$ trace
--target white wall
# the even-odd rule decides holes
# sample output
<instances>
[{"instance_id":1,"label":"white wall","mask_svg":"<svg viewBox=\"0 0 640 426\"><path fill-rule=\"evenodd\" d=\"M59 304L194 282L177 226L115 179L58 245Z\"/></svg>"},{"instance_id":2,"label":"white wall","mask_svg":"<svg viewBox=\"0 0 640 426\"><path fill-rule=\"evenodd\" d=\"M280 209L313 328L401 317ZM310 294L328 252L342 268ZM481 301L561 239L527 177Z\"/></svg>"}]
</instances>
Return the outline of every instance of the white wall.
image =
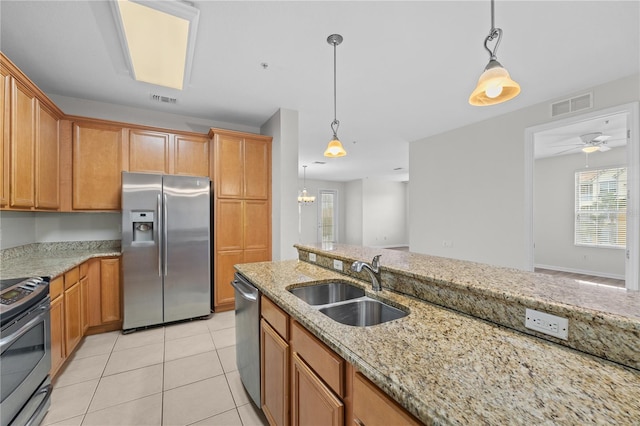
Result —
<instances>
[{"instance_id":1,"label":"white wall","mask_svg":"<svg viewBox=\"0 0 640 426\"><path fill-rule=\"evenodd\" d=\"M126 123L143 125L167 129L205 133L212 127L256 133L260 131L259 127L246 126L209 119L205 119L164 112L150 110L69 97L52 94L47 94L56 105L66 114L121 122ZM150 106L153 105L150 100Z\"/></svg>"},{"instance_id":2,"label":"white wall","mask_svg":"<svg viewBox=\"0 0 640 426\"><path fill-rule=\"evenodd\" d=\"M272 260L278 260L293 259L297 258L297 251L293 246L298 240L297 174L299 134L298 119L298 111L281 109L272 116L261 128L261 134L273 136L272 147Z\"/></svg>"},{"instance_id":3,"label":"white wall","mask_svg":"<svg viewBox=\"0 0 640 426\"><path fill-rule=\"evenodd\" d=\"M362 229L362 245L373 247L393 247L408 245L406 229L406 184L402 182L385 181L380 179L366 178L363 182L362 208L363 212Z\"/></svg>"},{"instance_id":4,"label":"white wall","mask_svg":"<svg viewBox=\"0 0 640 426\"><path fill-rule=\"evenodd\" d=\"M2 211L0 214L0 249L7 249L36 242L36 236L35 213L29 212L16 212Z\"/></svg>"},{"instance_id":5,"label":"white wall","mask_svg":"<svg viewBox=\"0 0 640 426\"><path fill-rule=\"evenodd\" d=\"M345 183L345 243L353 245L363 245L363 180L356 180Z\"/></svg>"},{"instance_id":6,"label":"white wall","mask_svg":"<svg viewBox=\"0 0 640 426\"><path fill-rule=\"evenodd\" d=\"M575 175L576 171L585 169L585 153L539 159L535 161L534 174L534 211L535 265L543 268L623 279L625 275L625 250L621 249L574 246ZM626 147L619 147L606 152L599 152L589 155L588 163L590 169L622 166L627 164Z\"/></svg>"},{"instance_id":7,"label":"white wall","mask_svg":"<svg viewBox=\"0 0 640 426\"><path fill-rule=\"evenodd\" d=\"M411 251L523 269L529 267L525 247L525 207L524 134L525 128L555 120L550 117L551 100L490 119L415 141L410 144L410 178L409 195L411 202L409 215L410 243ZM594 108L589 111L607 108L640 100L640 74L628 77L561 97L560 99L593 91ZM567 114L555 119L568 118Z\"/></svg>"}]
</instances>

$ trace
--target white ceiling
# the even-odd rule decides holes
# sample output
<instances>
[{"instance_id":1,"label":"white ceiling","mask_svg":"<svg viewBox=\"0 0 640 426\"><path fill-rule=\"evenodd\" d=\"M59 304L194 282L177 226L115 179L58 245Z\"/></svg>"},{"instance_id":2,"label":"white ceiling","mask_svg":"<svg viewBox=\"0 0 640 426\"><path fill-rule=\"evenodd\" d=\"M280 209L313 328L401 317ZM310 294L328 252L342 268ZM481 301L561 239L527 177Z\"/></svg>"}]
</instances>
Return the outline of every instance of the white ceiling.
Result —
<instances>
[{"instance_id":1,"label":"white ceiling","mask_svg":"<svg viewBox=\"0 0 640 426\"><path fill-rule=\"evenodd\" d=\"M307 178L345 181L366 177L383 177L399 180L408 178L408 146L409 142L640 72L640 1L497 1L495 22L505 33L497 57L523 89L521 95L507 103L489 107L472 107L466 101L489 58L482 45L490 27L490 1L334 1L282 1L193 1L201 12L190 84L182 92L133 81L127 71L111 9L105 1L1 1L1 50L47 93L112 103L258 127L280 108L298 110L300 131L299 170L308 163ZM333 118L333 48L326 41L328 34L339 33L345 40L337 49L337 80L339 135L348 152L347 158L325 159L322 154L331 135L330 124ZM178 98L176 106L150 102L150 92ZM270 65L266 70L260 66L264 61ZM326 165L312 164L326 159Z\"/></svg>"}]
</instances>

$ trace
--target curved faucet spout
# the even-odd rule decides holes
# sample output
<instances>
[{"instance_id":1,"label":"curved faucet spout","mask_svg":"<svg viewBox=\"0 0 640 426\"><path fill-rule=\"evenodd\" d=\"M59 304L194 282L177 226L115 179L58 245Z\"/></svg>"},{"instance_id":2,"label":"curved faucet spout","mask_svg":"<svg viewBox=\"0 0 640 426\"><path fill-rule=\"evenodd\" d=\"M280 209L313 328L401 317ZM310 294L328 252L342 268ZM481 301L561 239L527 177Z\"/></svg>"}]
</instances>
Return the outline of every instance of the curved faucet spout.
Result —
<instances>
[{"instance_id":1,"label":"curved faucet spout","mask_svg":"<svg viewBox=\"0 0 640 426\"><path fill-rule=\"evenodd\" d=\"M372 261L371 265L365 262L359 261L353 262L351 266L351 270L355 272L360 272L364 269L369 275L371 279L372 283L372 287L374 291L380 291L382 288L380 282L380 260L381 255L375 255Z\"/></svg>"}]
</instances>

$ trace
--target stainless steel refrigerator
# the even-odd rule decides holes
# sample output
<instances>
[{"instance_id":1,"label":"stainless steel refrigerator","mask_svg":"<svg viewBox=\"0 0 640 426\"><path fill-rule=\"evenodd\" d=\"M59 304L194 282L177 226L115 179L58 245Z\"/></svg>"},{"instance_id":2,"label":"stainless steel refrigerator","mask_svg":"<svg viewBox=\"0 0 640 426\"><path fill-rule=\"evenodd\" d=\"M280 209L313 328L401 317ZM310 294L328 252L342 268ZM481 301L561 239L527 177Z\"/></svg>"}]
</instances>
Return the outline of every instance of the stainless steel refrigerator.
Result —
<instances>
[{"instance_id":1,"label":"stainless steel refrigerator","mask_svg":"<svg viewBox=\"0 0 640 426\"><path fill-rule=\"evenodd\" d=\"M122 237L124 310L123 331L131 331L142 327L210 315L211 309L210 221L210 180L206 177L195 177L122 172Z\"/></svg>"}]
</instances>

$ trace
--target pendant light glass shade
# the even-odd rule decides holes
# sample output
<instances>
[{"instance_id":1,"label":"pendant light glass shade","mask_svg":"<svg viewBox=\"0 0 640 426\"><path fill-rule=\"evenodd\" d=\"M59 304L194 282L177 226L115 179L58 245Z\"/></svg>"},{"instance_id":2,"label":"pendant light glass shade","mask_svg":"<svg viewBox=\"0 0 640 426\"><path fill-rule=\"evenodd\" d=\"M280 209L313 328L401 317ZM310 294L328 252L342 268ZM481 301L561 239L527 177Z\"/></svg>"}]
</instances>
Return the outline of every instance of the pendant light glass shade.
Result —
<instances>
[{"instance_id":1,"label":"pendant light glass shade","mask_svg":"<svg viewBox=\"0 0 640 426\"><path fill-rule=\"evenodd\" d=\"M340 141L337 135L338 129L340 123L337 119L336 97L336 49L337 45L341 44L343 40L342 36L338 34L332 34L327 38L327 42L334 47L334 119L331 124L331 128L333 132L333 136L326 149L324 152L325 157L333 158L345 156L347 153Z\"/></svg>"},{"instance_id":2,"label":"pendant light glass shade","mask_svg":"<svg viewBox=\"0 0 640 426\"><path fill-rule=\"evenodd\" d=\"M347 155L346 151L339 140L335 134L333 138L329 143L324 153L324 157L341 157Z\"/></svg>"},{"instance_id":3,"label":"pendant light glass shade","mask_svg":"<svg viewBox=\"0 0 640 426\"><path fill-rule=\"evenodd\" d=\"M479 78L477 86L470 96L469 101L470 105L480 106L497 104L511 99L517 96L520 92L520 87L518 83L512 80L507 70L500 65L496 60L491 60L483 73Z\"/></svg>"},{"instance_id":4,"label":"pendant light glass shade","mask_svg":"<svg viewBox=\"0 0 640 426\"><path fill-rule=\"evenodd\" d=\"M501 28L495 28L494 21L494 0L491 0L491 22L492 26L489 35L485 38L484 47L489 52L490 60L484 71L480 77L476 86L469 98L469 104L476 106L481 106L492 105L504 102L514 98L520 93L520 87L518 83L512 80L507 70L497 61L496 52L501 40L502 32ZM495 40L497 40L492 51L487 44Z\"/></svg>"}]
</instances>

